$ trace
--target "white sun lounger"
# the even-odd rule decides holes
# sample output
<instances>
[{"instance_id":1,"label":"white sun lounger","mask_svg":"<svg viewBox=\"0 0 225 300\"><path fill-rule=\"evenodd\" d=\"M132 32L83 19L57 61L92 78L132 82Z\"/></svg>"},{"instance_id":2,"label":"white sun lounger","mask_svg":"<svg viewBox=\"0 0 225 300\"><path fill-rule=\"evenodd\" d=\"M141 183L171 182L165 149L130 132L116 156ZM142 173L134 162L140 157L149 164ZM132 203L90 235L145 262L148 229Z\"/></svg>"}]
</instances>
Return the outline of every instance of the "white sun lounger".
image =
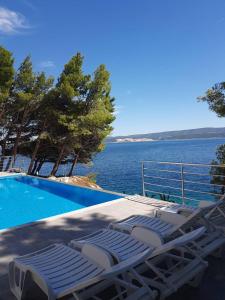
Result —
<instances>
[{"instance_id":1,"label":"white sun lounger","mask_svg":"<svg viewBox=\"0 0 225 300\"><path fill-rule=\"evenodd\" d=\"M195 243L193 243L193 249L198 252L201 257L205 257L213 253L222 247L225 243L225 236L221 230L220 226L215 226L215 221L211 219L214 218L218 221L223 222L225 229L225 218L223 214L223 210L225 213L225 202L221 200L216 203L213 203L209 206L205 206L201 208L197 209L191 214L187 217L177 214L171 213L164 211L158 210L155 217L142 216L138 215L136 216L132 216L119 222L110 224L109 228L123 232L131 233L136 226L145 228L153 231L158 234L162 241L167 241L171 239L195 228L198 223L202 223L207 226L207 230L203 236Z\"/></svg>"},{"instance_id":2,"label":"white sun lounger","mask_svg":"<svg viewBox=\"0 0 225 300\"><path fill-rule=\"evenodd\" d=\"M113 258L111 263L120 262L125 260L135 255L137 255L148 249L152 251L157 247L161 245L161 239L152 231L136 227L130 235L119 232L114 230L106 229L102 229L89 235L83 237L83 239L73 240L69 243L70 246L77 250L81 251L85 244L93 244L103 249L107 252L111 252ZM141 237L137 240L136 236Z\"/></svg>"},{"instance_id":3,"label":"white sun lounger","mask_svg":"<svg viewBox=\"0 0 225 300\"><path fill-rule=\"evenodd\" d=\"M128 276L126 273L131 272L133 267L143 261L150 253L148 249L141 254L135 256L121 263L111 267L108 263L109 259L109 255L101 249L87 245L83 248L81 253L67 246L60 244L55 244L41 250L15 259L9 264L9 275L10 289L18 300L26 298L28 292L32 292L32 288L35 283L47 296L49 300L54 300L68 295L72 296L76 299L87 299L97 294L112 285L116 288L118 298L112 299L127 299L131 300L142 299L154 299L158 293L154 292L145 284L139 282L138 286L124 280L121 278ZM103 299L97 296L93 299ZM109 294L105 300L110 299Z\"/></svg>"},{"instance_id":4,"label":"white sun lounger","mask_svg":"<svg viewBox=\"0 0 225 300\"><path fill-rule=\"evenodd\" d=\"M199 208L206 207L206 206L210 206L212 203L212 201L199 201L198 204L198 206L193 206L189 205L181 204L176 203L168 205L164 207L160 208L160 210L166 211L168 212L181 214L185 216L187 216L189 215Z\"/></svg>"},{"instance_id":5,"label":"white sun lounger","mask_svg":"<svg viewBox=\"0 0 225 300\"><path fill-rule=\"evenodd\" d=\"M135 227L130 234L120 232L115 230L107 229L102 229L95 232L89 235L83 237L83 239L75 239L70 241L69 246L77 250L81 251L85 245L94 245L104 250L110 254L112 258L109 264L112 264L124 261L135 255L137 255L149 249L149 253L160 254L161 249L164 253L165 249L169 250L183 243L184 244L197 239L204 235L206 231L206 227L201 227L183 235L164 244L160 237L152 231L148 229L141 227Z\"/></svg>"},{"instance_id":6,"label":"white sun lounger","mask_svg":"<svg viewBox=\"0 0 225 300\"><path fill-rule=\"evenodd\" d=\"M103 229L86 236L83 239L73 240L69 244L74 248L80 250L85 243L92 243L106 250L110 249L110 253L114 253L114 260L121 261L128 258L132 255L135 255L144 251L149 247L152 250L160 246L166 242L175 239L172 237L177 237L180 232L184 234L183 228L177 225L171 225L168 227L168 231L166 237L158 233L154 226L158 226L158 224L164 226L164 222L161 222L159 218L154 218L162 223L156 223L152 224L152 219L148 217L143 217L137 216L139 223L137 223L128 231L126 227L121 229L116 227L114 229ZM225 244L225 235L219 230L210 231L206 230L197 241L193 242L191 247L200 257L204 258L218 250ZM141 224L140 221L144 221ZM190 227L192 224L190 221ZM135 221L136 217L134 217Z\"/></svg>"},{"instance_id":7,"label":"white sun lounger","mask_svg":"<svg viewBox=\"0 0 225 300\"><path fill-rule=\"evenodd\" d=\"M161 244L160 239L155 237L153 241L147 239L149 230L136 227L130 235L108 229L103 229L85 237L81 240L73 240L70 242L70 246L82 250L85 245L95 245L107 252L111 255L113 261L120 262L125 260L134 255L134 253L141 253L142 246L144 249L148 243L150 249L154 249L147 259L140 264L133 268L133 272L140 281L144 280L145 283L149 285L151 289L155 288L160 291L160 299L164 299L183 285L190 282L200 274L207 266L206 262L187 246L203 235L205 231L204 227L199 228L176 239L165 244ZM189 258L182 255L188 252L189 254ZM146 271L151 273L148 275L144 275ZM178 255L172 251L179 251ZM136 240L138 235L140 240ZM154 237L154 232L152 236Z\"/></svg>"},{"instance_id":8,"label":"white sun lounger","mask_svg":"<svg viewBox=\"0 0 225 300\"><path fill-rule=\"evenodd\" d=\"M161 210L157 210L154 217L143 215L134 215L120 221L110 224L109 228L118 230L124 232L130 233L136 226L147 228L155 232L163 238L166 238L177 232L183 233L187 230L189 230L194 227L198 224L200 220L204 221L205 225L209 225L209 220L205 218L208 215L218 207L223 204L224 206L224 201L217 201L219 202L213 203L209 206L202 207L197 209L191 214L187 217L177 214Z\"/></svg>"},{"instance_id":9,"label":"white sun lounger","mask_svg":"<svg viewBox=\"0 0 225 300\"><path fill-rule=\"evenodd\" d=\"M210 207L212 203L216 203L216 205L209 210L208 214L205 215L205 219L215 228L220 229L225 233L225 195L224 195L216 202L204 201L200 201L198 207L193 207L185 205L175 204L173 204L164 208L160 208L160 210L165 211L172 213L175 213L183 215L187 217L189 216L199 209L203 209L203 208L208 206ZM154 213L157 214L157 212Z\"/></svg>"},{"instance_id":10,"label":"white sun lounger","mask_svg":"<svg viewBox=\"0 0 225 300\"><path fill-rule=\"evenodd\" d=\"M209 206L214 203L213 201L203 200L199 201L197 206L193 206L184 204L174 203L168 203L168 205L166 201L159 201L154 199L154 200L145 196L135 195L130 195L132 196L127 196L126 199L133 201L139 202L151 205L151 206L156 207L155 211L159 210L166 211L172 213L177 213L186 216L188 216L198 209L204 207ZM222 201L225 199L225 195L222 195L220 199L217 201ZM163 204L161 203L164 202Z\"/></svg>"},{"instance_id":11,"label":"white sun lounger","mask_svg":"<svg viewBox=\"0 0 225 300\"><path fill-rule=\"evenodd\" d=\"M126 199L137 202L143 203L149 205L150 205L156 208L156 210L162 210L174 213L180 213L186 215L188 215L200 207L204 207L212 204L212 201L208 201L204 200L199 201L197 206L194 206L183 204L168 202L160 200L153 199L145 196L141 196L136 194L137 195L132 195L126 196Z\"/></svg>"},{"instance_id":12,"label":"white sun lounger","mask_svg":"<svg viewBox=\"0 0 225 300\"><path fill-rule=\"evenodd\" d=\"M141 263L145 258L149 256L149 250L146 251L112 267L107 264L109 255L100 249L93 246L86 245L81 253L67 246L60 244L55 244L36 252L16 258L9 266L9 275L10 289L17 299L25 299L27 293L31 291L34 283L46 294L49 300L54 300L69 295L73 296L76 299L86 299L114 285L118 295L118 299L127 299L131 300L142 299L155 299L157 293L153 291L145 284L139 282L138 286L128 282L124 281L120 275L125 276L132 271L133 266ZM137 282L139 278L135 278ZM107 296L107 300L111 298Z\"/></svg>"}]
</instances>

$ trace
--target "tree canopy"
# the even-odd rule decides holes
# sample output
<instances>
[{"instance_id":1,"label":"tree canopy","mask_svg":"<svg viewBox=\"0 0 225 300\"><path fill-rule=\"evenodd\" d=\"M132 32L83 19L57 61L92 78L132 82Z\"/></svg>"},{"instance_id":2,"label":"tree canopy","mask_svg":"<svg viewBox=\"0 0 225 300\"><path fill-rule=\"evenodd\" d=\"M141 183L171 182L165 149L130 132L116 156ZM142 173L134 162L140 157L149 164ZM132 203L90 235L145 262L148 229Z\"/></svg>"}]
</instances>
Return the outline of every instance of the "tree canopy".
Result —
<instances>
[{"instance_id":1,"label":"tree canopy","mask_svg":"<svg viewBox=\"0 0 225 300\"><path fill-rule=\"evenodd\" d=\"M205 95L198 97L199 102L200 101L207 102L209 106L210 110L214 111L218 116L219 117L225 117L225 82L221 82L216 84L211 88L206 91Z\"/></svg>"},{"instance_id":2,"label":"tree canopy","mask_svg":"<svg viewBox=\"0 0 225 300\"><path fill-rule=\"evenodd\" d=\"M199 97L198 98L199 101L207 102L209 106L210 110L214 111L218 116L219 117L225 117L225 82L222 82L215 84L212 88L208 89L204 95ZM225 190L225 144L223 144L218 147L216 151L216 159L211 162L213 166L212 166L210 171L211 177L211 182L212 184L213 182L215 191L218 192L218 191L223 194Z\"/></svg>"},{"instance_id":3,"label":"tree canopy","mask_svg":"<svg viewBox=\"0 0 225 300\"><path fill-rule=\"evenodd\" d=\"M55 85L53 77L48 77L44 72L38 73L34 72L31 57L27 56L16 71L14 68L14 60L11 53L2 47L0 50L0 142L2 155L12 155L15 162L17 154L25 155L30 158L30 164L28 170L28 174L37 174L45 162L53 162L53 167L50 174L55 175L61 163L71 162L71 168L68 175L72 175L76 162L87 163L91 161L94 155L104 149L104 140L112 130L112 123L114 119L114 99L111 95L110 75L105 66L101 64L92 75L88 74L84 74L82 67L84 58L79 52L74 56L65 65Z\"/></svg>"}]
</instances>

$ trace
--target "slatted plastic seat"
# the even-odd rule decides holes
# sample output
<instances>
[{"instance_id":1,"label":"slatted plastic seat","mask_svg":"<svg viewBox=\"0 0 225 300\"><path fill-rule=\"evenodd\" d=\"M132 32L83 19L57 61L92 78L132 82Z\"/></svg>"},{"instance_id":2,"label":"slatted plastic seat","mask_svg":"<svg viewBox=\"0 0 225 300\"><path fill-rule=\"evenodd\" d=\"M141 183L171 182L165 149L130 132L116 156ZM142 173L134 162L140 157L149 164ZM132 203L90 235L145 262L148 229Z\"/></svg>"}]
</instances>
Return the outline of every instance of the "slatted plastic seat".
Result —
<instances>
[{"instance_id":1,"label":"slatted plastic seat","mask_svg":"<svg viewBox=\"0 0 225 300\"><path fill-rule=\"evenodd\" d=\"M194 210L192 214L187 217L180 215L160 210L156 211L156 216L154 217L135 215L109 225L109 228L117 230L124 232L131 232L136 226L141 227L147 228L159 234L162 238L166 238L177 232L178 233L184 232L191 229L197 225L199 221L203 219L214 209L222 203L218 202L205 207Z\"/></svg>"},{"instance_id":2,"label":"slatted plastic seat","mask_svg":"<svg viewBox=\"0 0 225 300\"><path fill-rule=\"evenodd\" d=\"M159 238L157 246L155 243L156 242L150 239L155 235L151 236L152 232L150 231L149 237L147 234L149 230L138 228L138 230L135 230L135 237L131 235L113 230L107 229L100 230L90 235L83 237L83 239L73 240L70 242L70 246L81 251L85 244L92 244L97 246L105 250L112 255L112 257L118 261L122 261L149 249L149 257L153 256L158 255L163 252L170 250L176 246L187 243L190 240L196 239L203 236L205 231L204 227L201 227L193 231L183 235L166 243L161 243ZM146 235L145 239L147 243L144 243L141 239L144 240L142 234ZM150 246L151 242L153 244Z\"/></svg>"},{"instance_id":3,"label":"slatted plastic seat","mask_svg":"<svg viewBox=\"0 0 225 300\"><path fill-rule=\"evenodd\" d=\"M117 261L123 261L127 259L144 251L148 250L149 252L154 250L154 247L150 247L150 246L138 240L131 236L117 231L107 229L103 229L85 237L81 240L71 240L70 245L76 249L82 249L83 245L87 243L93 244L98 246L113 254L114 259Z\"/></svg>"},{"instance_id":4,"label":"slatted plastic seat","mask_svg":"<svg viewBox=\"0 0 225 300\"><path fill-rule=\"evenodd\" d=\"M78 252L66 246L58 244L55 244L51 246L33 254L22 257L16 258L10 266L11 274L10 273L11 278L16 275L16 273L19 269L20 273L19 280L26 276L27 271L34 271L36 276L32 277L34 281L39 281L39 277L38 274L48 282L50 293L56 297L62 297L71 287L79 285L79 283L84 282L102 273L104 269L97 266L92 263ZM16 281L11 280L11 287L22 293L21 286L16 287Z\"/></svg>"},{"instance_id":5,"label":"slatted plastic seat","mask_svg":"<svg viewBox=\"0 0 225 300\"><path fill-rule=\"evenodd\" d=\"M149 255L148 251L144 251L140 254L133 257L122 264L107 268L107 270L95 262L96 258L98 260L104 259L104 252L99 251L96 257L96 248L87 248L84 253L88 253L88 257L85 255L67 246L60 244L55 244L39 251L14 259L9 266L9 276L10 288L17 299L25 299L27 291L32 292L32 283L36 283L39 287L47 296L49 300L54 300L68 295L72 296L76 299L82 299L83 296L88 297L98 293L110 284L115 283L118 288L118 294L126 293L129 297L128 299L141 299L141 295L148 295L148 299L154 299L156 295L148 286L140 285L136 286L131 283L127 284L119 275L124 274L136 264L138 264ZM136 295L132 298L132 292ZM139 288L141 288L141 292L138 293ZM116 276L120 277L119 281ZM89 256L93 256L91 260ZM128 292L126 289L128 284ZM95 299L101 299L96 297Z\"/></svg>"},{"instance_id":6,"label":"slatted plastic seat","mask_svg":"<svg viewBox=\"0 0 225 300\"><path fill-rule=\"evenodd\" d=\"M164 221L159 218L144 216L139 215L135 215L123 220L116 223L112 223L109 228L116 229L126 232L131 232L134 227L139 226L144 226L142 227L148 228L156 232L162 236L163 237L169 234L173 228L175 226L174 225Z\"/></svg>"}]
</instances>

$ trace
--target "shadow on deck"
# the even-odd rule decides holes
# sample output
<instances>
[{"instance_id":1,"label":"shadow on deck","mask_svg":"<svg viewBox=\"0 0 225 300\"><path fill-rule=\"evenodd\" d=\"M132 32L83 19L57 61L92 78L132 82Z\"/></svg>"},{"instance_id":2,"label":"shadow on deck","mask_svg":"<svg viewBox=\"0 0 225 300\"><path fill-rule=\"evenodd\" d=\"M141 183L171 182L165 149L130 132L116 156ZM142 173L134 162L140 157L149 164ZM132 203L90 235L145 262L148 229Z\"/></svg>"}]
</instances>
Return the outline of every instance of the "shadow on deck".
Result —
<instances>
[{"instance_id":1,"label":"shadow on deck","mask_svg":"<svg viewBox=\"0 0 225 300\"><path fill-rule=\"evenodd\" d=\"M125 200L117 204L110 204L100 208L95 208L87 212L71 215L68 217L61 217L55 220L38 223L34 225L15 229L5 232L0 235L0 300L15 300L9 289L7 274L7 267L9 262L16 256L22 255L42 248L54 243L67 243L72 239L81 237L106 226L111 222L121 219L133 214L149 214L153 212L154 207L146 204ZM168 299L171 300L193 300L197 299L212 300L225 300L225 259L209 258L209 267L205 273L201 284L198 288L184 287ZM29 300L38 299L38 300L47 299L43 296L38 296L34 293L36 298L29 297Z\"/></svg>"}]
</instances>

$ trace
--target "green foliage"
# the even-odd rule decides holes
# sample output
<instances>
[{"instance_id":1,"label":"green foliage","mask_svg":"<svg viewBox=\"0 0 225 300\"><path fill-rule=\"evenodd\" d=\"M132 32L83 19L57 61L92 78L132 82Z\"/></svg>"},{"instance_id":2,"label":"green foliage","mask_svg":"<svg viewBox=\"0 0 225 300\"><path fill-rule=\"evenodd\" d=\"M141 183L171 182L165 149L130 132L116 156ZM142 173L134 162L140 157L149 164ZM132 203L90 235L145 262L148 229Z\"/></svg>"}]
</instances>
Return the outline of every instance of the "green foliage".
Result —
<instances>
[{"instance_id":1,"label":"green foliage","mask_svg":"<svg viewBox=\"0 0 225 300\"><path fill-rule=\"evenodd\" d=\"M204 96L203 96L197 98L201 101L207 102L209 106L210 110L214 111L218 116L219 117L225 117L225 82L221 82L216 84L210 89L207 90ZM211 183L212 183L219 186L214 186L214 192L216 193L220 193L224 194L225 190L225 187L222 185L225 185L225 167L221 167L221 166L225 165L225 145L221 145L217 148L216 155L216 160L211 161L213 166L212 166L210 171L211 179Z\"/></svg>"},{"instance_id":2,"label":"green foliage","mask_svg":"<svg viewBox=\"0 0 225 300\"><path fill-rule=\"evenodd\" d=\"M158 196L161 201L165 201L174 203L175 202L172 198L171 200L170 194L166 193L162 192L164 193L153 194L148 197L153 198L158 198Z\"/></svg>"},{"instance_id":3,"label":"green foliage","mask_svg":"<svg viewBox=\"0 0 225 300\"><path fill-rule=\"evenodd\" d=\"M0 47L0 139L5 133L4 128L2 128L2 125L7 122L8 119L6 115L7 107L9 101L10 103L10 93L12 88L14 77L14 68L13 66L14 60L11 53L7 50L2 47Z\"/></svg>"},{"instance_id":4,"label":"green foliage","mask_svg":"<svg viewBox=\"0 0 225 300\"><path fill-rule=\"evenodd\" d=\"M11 53L7 50L2 47L0 47L0 103L3 99L3 98L9 95L9 92L13 82L14 73L14 69L13 66L14 60Z\"/></svg>"},{"instance_id":5,"label":"green foliage","mask_svg":"<svg viewBox=\"0 0 225 300\"><path fill-rule=\"evenodd\" d=\"M215 188L214 192L215 192L224 194L225 190L225 144L218 146L216 153L216 160L213 160L212 163L213 167L212 165L210 172L211 178L211 183L219 186L215 186Z\"/></svg>"},{"instance_id":6,"label":"green foliage","mask_svg":"<svg viewBox=\"0 0 225 300\"><path fill-rule=\"evenodd\" d=\"M209 105L210 110L214 111L220 117L224 117L225 115L225 82L220 82L222 83L215 84L212 88L207 90L204 96L202 96L198 97L198 100L203 101L208 103Z\"/></svg>"},{"instance_id":7,"label":"green foliage","mask_svg":"<svg viewBox=\"0 0 225 300\"><path fill-rule=\"evenodd\" d=\"M114 98L110 97L111 87L109 79L110 75L104 65L100 65L96 70L93 75L85 74L82 69L83 61L83 56L79 53L72 57L70 61L66 64L56 84L53 87L54 79L51 77L46 77L45 73L34 73L32 64L31 57L27 56L21 64L16 73L13 68L13 60L11 54L6 50L0 47L0 66L5 66L4 80L0 80L0 91L4 91L5 102L4 111L6 118L1 126L0 146L1 144L3 154L13 154L15 160L17 154L20 153L30 157L31 161L28 172L33 174L40 170L41 166L46 162L53 162L54 164L51 174L55 176L60 164L70 162L72 167L68 175L72 175L74 168L78 162L87 164L92 161L93 156L104 149L104 140L112 130L112 123L114 119ZM3 110L1 107L0 114Z\"/></svg>"}]
</instances>

